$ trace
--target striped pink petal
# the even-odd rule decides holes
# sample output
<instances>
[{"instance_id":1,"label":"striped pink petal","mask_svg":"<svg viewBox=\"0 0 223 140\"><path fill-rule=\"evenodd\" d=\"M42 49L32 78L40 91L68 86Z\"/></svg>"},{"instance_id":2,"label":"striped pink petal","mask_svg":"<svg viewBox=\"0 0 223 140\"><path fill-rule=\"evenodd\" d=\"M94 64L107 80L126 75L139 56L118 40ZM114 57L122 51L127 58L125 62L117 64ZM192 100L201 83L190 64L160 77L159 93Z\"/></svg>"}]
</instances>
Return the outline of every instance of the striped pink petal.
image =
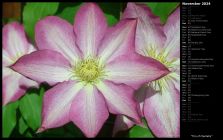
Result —
<instances>
[{"instance_id":1,"label":"striped pink petal","mask_svg":"<svg viewBox=\"0 0 223 140\"><path fill-rule=\"evenodd\" d=\"M41 132L46 130L46 129L58 127L62 126L70 121L70 119L69 114L72 102L75 97L78 93L83 87L84 85L80 83L77 83L73 81L70 81L66 82L60 83L46 92L43 99L42 121L41 127L38 130L38 132Z\"/></svg>"},{"instance_id":2,"label":"striped pink petal","mask_svg":"<svg viewBox=\"0 0 223 140\"><path fill-rule=\"evenodd\" d=\"M169 73L169 70L162 64L158 61L154 59L136 54L133 54L129 55L121 56L110 63L106 66L107 76L104 78L110 80L116 83L123 83L128 85L134 88L134 89L138 89L140 87L144 84L150 82L150 81L158 79L163 76Z\"/></svg>"},{"instance_id":3,"label":"striped pink petal","mask_svg":"<svg viewBox=\"0 0 223 140\"><path fill-rule=\"evenodd\" d=\"M165 48L168 50L165 50L169 53L168 55L168 59L180 58L180 8L178 7L169 17L164 27L164 32L167 38L166 42L165 43Z\"/></svg>"},{"instance_id":4,"label":"striped pink petal","mask_svg":"<svg viewBox=\"0 0 223 140\"><path fill-rule=\"evenodd\" d=\"M74 99L72 102L71 108L70 111L70 118L82 131L87 137L95 137L98 133L99 131L102 127L104 123L107 119L109 115L107 106L106 105L103 95L97 90L97 88L92 85L87 85L82 89Z\"/></svg>"},{"instance_id":5,"label":"striped pink petal","mask_svg":"<svg viewBox=\"0 0 223 140\"><path fill-rule=\"evenodd\" d=\"M9 59L14 60L11 62L14 62L21 56L27 53L28 53L29 48L29 44L25 35L24 29L23 26L16 22L14 22L9 24L8 24L3 27L2 36L3 34L3 49L4 59L6 55ZM6 59L2 61L4 62ZM13 63L9 63L7 64L11 64Z\"/></svg>"},{"instance_id":6,"label":"striped pink petal","mask_svg":"<svg viewBox=\"0 0 223 140\"><path fill-rule=\"evenodd\" d=\"M137 52L143 55L145 55L144 53L145 49L149 48L153 46L157 47L157 49L158 49L162 48L164 44L166 39L161 25L160 22L159 18L155 16L149 8L149 7L143 4L140 4L128 3L126 8L123 14L122 19L131 18L136 18L138 19L136 33L136 37L135 41L136 49Z\"/></svg>"},{"instance_id":7,"label":"striped pink petal","mask_svg":"<svg viewBox=\"0 0 223 140\"><path fill-rule=\"evenodd\" d=\"M79 48L76 46L75 41L75 36L73 31L73 27L71 24L64 20L58 17L54 16L49 16L41 20L36 24L35 31L35 38L37 45L37 47L41 50L47 49L56 51L60 53L67 59L71 62L73 62L81 57L80 54Z\"/></svg>"},{"instance_id":8,"label":"striped pink petal","mask_svg":"<svg viewBox=\"0 0 223 140\"><path fill-rule=\"evenodd\" d=\"M28 88L35 87L39 85L35 82L27 78L16 72L15 72L9 68L3 68L3 79L2 77L3 83L2 87L3 101L3 105L5 105L9 103L17 100L22 96L23 96Z\"/></svg>"},{"instance_id":9,"label":"striped pink petal","mask_svg":"<svg viewBox=\"0 0 223 140\"><path fill-rule=\"evenodd\" d=\"M137 108L136 103L133 96L134 90L131 88L123 84L116 84L112 82L105 80L105 81L97 83L96 85L98 89L103 95L106 101L109 111L110 112L114 114L122 114L127 116L133 119L137 122L140 122L140 120L139 116L137 112Z\"/></svg>"},{"instance_id":10,"label":"striped pink petal","mask_svg":"<svg viewBox=\"0 0 223 140\"><path fill-rule=\"evenodd\" d=\"M12 68L16 71L36 81L41 82L47 82L52 85L58 83L58 82L62 82L66 80L69 80L71 72L69 71L70 67L69 61L63 57L60 53L54 51L46 50L40 50L24 56L22 57L12 66L10 67Z\"/></svg>"},{"instance_id":11,"label":"striped pink petal","mask_svg":"<svg viewBox=\"0 0 223 140\"><path fill-rule=\"evenodd\" d=\"M122 20L113 27L110 27L107 31L105 36L102 41L98 54L98 56L102 62L107 63L111 62L113 60L119 56L126 55L130 55L135 52L134 46L134 42L136 25L136 20L134 19L124 19L126 20Z\"/></svg>"},{"instance_id":12,"label":"striped pink petal","mask_svg":"<svg viewBox=\"0 0 223 140\"><path fill-rule=\"evenodd\" d=\"M76 42L80 48L85 58L89 56L96 56L97 50L101 41L107 28L107 24L106 19L102 11L96 4L92 3L86 3L82 5L78 11L75 17L74 26L74 31L76 35L77 42Z\"/></svg>"},{"instance_id":13,"label":"striped pink petal","mask_svg":"<svg viewBox=\"0 0 223 140\"><path fill-rule=\"evenodd\" d=\"M180 96L179 92L170 81L169 83L168 81L169 87L161 93L151 88L147 88L147 97L144 104L144 114L150 129L151 129L154 134L158 137L179 137L180 135Z\"/></svg>"}]
</instances>

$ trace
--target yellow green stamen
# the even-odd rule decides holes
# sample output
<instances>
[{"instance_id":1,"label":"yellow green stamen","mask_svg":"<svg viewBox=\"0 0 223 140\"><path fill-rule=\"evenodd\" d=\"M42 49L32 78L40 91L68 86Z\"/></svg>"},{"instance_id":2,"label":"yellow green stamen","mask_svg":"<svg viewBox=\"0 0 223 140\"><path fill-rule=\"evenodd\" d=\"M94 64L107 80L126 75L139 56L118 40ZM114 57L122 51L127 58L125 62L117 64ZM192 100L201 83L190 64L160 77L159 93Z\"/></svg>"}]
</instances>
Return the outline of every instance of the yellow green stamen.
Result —
<instances>
[{"instance_id":1,"label":"yellow green stamen","mask_svg":"<svg viewBox=\"0 0 223 140\"><path fill-rule=\"evenodd\" d=\"M104 66L100 64L98 59L96 59L89 57L89 58L82 60L77 63L76 64L73 71L75 75L75 77L76 77L81 81L88 83L93 83L97 82L100 78L104 76Z\"/></svg>"},{"instance_id":2,"label":"yellow green stamen","mask_svg":"<svg viewBox=\"0 0 223 140\"><path fill-rule=\"evenodd\" d=\"M169 53L166 48L164 48L160 50L158 50L156 46L150 44L144 52L145 56L151 57L151 58L155 59L160 62L164 65L169 69L173 68L176 65L173 63L177 61L177 59L175 59L170 60L166 57L168 57ZM169 86L168 85L167 81L171 79L172 78L173 78L171 73L161 78L150 83L149 82L149 86L152 86L156 91L160 91L161 94L163 90L167 90L165 89Z\"/></svg>"}]
</instances>

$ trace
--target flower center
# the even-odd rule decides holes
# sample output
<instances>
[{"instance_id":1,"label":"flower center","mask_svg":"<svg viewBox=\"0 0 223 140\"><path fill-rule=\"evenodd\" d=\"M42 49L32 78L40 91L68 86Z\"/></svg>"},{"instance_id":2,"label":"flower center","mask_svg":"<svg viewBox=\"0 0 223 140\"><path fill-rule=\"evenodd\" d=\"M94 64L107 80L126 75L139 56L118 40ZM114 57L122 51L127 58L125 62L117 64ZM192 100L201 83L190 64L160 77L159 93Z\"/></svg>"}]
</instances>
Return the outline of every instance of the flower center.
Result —
<instances>
[{"instance_id":1,"label":"flower center","mask_svg":"<svg viewBox=\"0 0 223 140\"><path fill-rule=\"evenodd\" d=\"M16 55L13 57L11 59L13 63L14 64L18 59L24 55L25 54L19 53L21 52L16 52Z\"/></svg>"},{"instance_id":2,"label":"flower center","mask_svg":"<svg viewBox=\"0 0 223 140\"><path fill-rule=\"evenodd\" d=\"M161 94L169 88L168 81L179 81L180 78L178 74L174 73L171 73L163 77L148 84L148 86L151 86L155 91L159 91Z\"/></svg>"},{"instance_id":3,"label":"flower center","mask_svg":"<svg viewBox=\"0 0 223 140\"><path fill-rule=\"evenodd\" d=\"M163 64L168 68L170 68L174 67L174 62L178 60L176 59L168 60L167 58L169 54L169 53L166 48L163 48L163 49L159 51L155 45L152 45L150 44L145 51L145 55L153 58L159 61Z\"/></svg>"},{"instance_id":4,"label":"flower center","mask_svg":"<svg viewBox=\"0 0 223 140\"><path fill-rule=\"evenodd\" d=\"M85 59L81 61L79 61L76 65L74 69L74 72L77 78L81 81L83 81L87 83L94 83L98 81L104 74L104 66L103 66L99 64L99 60L98 59L88 58L86 59Z\"/></svg>"},{"instance_id":5,"label":"flower center","mask_svg":"<svg viewBox=\"0 0 223 140\"><path fill-rule=\"evenodd\" d=\"M165 91L168 86L167 82L170 78L171 77L167 75L163 77L150 83L150 86L152 86L154 90L155 88L156 91L160 91L160 93L163 93L164 89Z\"/></svg>"},{"instance_id":6,"label":"flower center","mask_svg":"<svg viewBox=\"0 0 223 140\"><path fill-rule=\"evenodd\" d=\"M149 47L144 51L146 52L144 52L146 56L152 57L152 58L157 60L167 67L170 71L171 70L176 66L175 61L176 63L177 59L168 60L170 59L167 58L169 54L168 50L165 48L164 48L161 50L155 49L158 48L154 45L149 45ZM172 72L167 75L161 78L150 83L148 84L151 86L157 91L160 91L161 94L163 91L164 89L165 91L168 86L168 85L167 81L172 79L176 79L178 77L177 75L173 73L175 71L173 70Z\"/></svg>"}]
</instances>

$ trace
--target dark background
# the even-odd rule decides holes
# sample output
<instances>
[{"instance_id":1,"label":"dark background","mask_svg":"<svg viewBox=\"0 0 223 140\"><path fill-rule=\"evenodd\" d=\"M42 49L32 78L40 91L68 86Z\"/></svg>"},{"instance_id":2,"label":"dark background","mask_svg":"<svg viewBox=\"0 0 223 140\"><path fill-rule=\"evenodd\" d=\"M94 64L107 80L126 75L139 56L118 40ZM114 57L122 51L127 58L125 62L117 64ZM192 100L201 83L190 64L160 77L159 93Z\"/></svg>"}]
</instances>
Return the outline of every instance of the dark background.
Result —
<instances>
[{"instance_id":1,"label":"dark background","mask_svg":"<svg viewBox=\"0 0 223 140\"><path fill-rule=\"evenodd\" d=\"M203 14L207 16L209 21L207 24L202 23L199 25L203 25L212 29L212 34L207 37L192 37L192 40L199 40L204 42L204 46L206 50L201 52L202 51L193 52L191 57L194 58L214 58L214 61L210 64L214 64L214 68L210 68L202 70L198 70L194 71L193 72L197 74L205 74L209 76L202 81L200 79L199 82L194 82L191 86L191 92L194 93L201 93L202 95L202 92L206 94L209 90L208 94L211 96L207 97L191 97L193 98L192 102L201 102L197 104L196 103L192 103L192 107L191 112L205 112L203 117L209 119L206 121L181 121L181 137L184 138L189 138L196 137L203 138L211 136L211 138L215 138L217 134L216 132L218 128L215 126L217 126L217 122L215 121L221 121L216 118L218 114L216 110L220 110L220 106L217 106L217 100L216 102L217 96L222 93L217 91L217 85L219 77L216 72L217 68L216 64L216 60L217 52L220 51L220 47L217 43L217 31L218 29L216 24L217 22L218 17L216 11L216 3L213 1L209 1L211 2L211 6L199 6L199 8L193 8L192 6L192 14ZM190 0L191 1L184 0L185 2L196 2ZM196 25L198 25L197 22ZM199 101L202 100L202 102ZM205 99L200 99L203 98Z\"/></svg>"}]
</instances>

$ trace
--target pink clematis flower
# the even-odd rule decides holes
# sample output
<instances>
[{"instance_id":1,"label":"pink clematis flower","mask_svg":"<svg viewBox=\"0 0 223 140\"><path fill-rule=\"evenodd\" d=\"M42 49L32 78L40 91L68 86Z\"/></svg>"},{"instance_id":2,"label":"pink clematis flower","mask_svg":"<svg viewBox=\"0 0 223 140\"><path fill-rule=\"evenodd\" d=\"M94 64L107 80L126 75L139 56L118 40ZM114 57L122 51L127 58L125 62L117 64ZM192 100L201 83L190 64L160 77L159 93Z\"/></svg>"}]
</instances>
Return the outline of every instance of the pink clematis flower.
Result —
<instances>
[{"instance_id":1,"label":"pink clematis flower","mask_svg":"<svg viewBox=\"0 0 223 140\"><path fill-rule=\"evenodd\" d=\"M160 22L158 17L154 16L151 11L147 6L142 4L138 5L132 3L128 3L127 7L124 12L123 19L128 18L138 18L136 33L136 39L135 43L137 52L145 56L154 58L159 61L169 69L170 73L161 78L154 81L148 83L148 85L141 87L136 93L136 99L139 104L140 109L139 110L141 117L145 117L147 121L149 127L152 131L157 137L180 137L180 76L179 72L180 66L180 8L177 8L169 17L165 25L161 26ZM113 132L114 134L121 130L125 130L133 126L135 123L127 118L126 116L118 116L116 120L115 125Z\"/></svg>"},{"instance_id":2,"label":"pink clematis flower","mask_svg":"<svg viewBox=\"0 0 223 140\"><path fill-rule=\"evenodd\" d=\"M2 91L3 97L3 105L5 105L9 103L17 100L22 96L24 95L26 90L30 87L39 85L35 82L36 81L31 80L16 72L11 69L10 66L14 64L21 56L28 54L34 51L36 49L30 44L29 44L25 35L24 28L19 23L15 22L14 22L4 26L2 34L3 38L3 66L3 78L2 76L3 83L3 87Z\"/></svg>"},{"instance_id":3,"label":"pink clematis flower","mask_svg":"<svg viewBox=\"0 0 223 140\"><path fill-rule=\"evenodd\" d=\"M39 82L47 82L51 85L56 85L46 92L43 99L42 124L38 132L51 128L59 127L71 121L79 127L87 137L95 137L108 117L109 113L118 114L123 114L138 122L140 121L136 107L136 103L133 97L134 89L138 88L145 83L163 76L169 72L161 63L153 59L145 57L135 53L134 43L136 24L136 19L127 19L120 21L115 27L108 27L105 17L102 11L96 4L90 3L85 3L79 10L76 15L73 28L67 21L54 16L49 16L41 20L36 24L35 33L36 42L39 50L29 55L25 56L14 65L13 69L30 78Z\"/></svg>"}]
</instances>

